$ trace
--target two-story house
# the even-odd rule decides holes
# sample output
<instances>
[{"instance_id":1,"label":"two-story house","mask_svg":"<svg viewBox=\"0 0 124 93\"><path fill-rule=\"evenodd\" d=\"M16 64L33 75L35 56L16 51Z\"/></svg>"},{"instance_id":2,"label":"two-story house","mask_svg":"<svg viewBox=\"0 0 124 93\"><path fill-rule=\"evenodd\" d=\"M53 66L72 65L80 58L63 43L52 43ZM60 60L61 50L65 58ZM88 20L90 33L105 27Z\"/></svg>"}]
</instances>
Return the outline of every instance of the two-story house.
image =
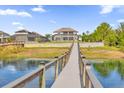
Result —
<instances>
[{"instance_id":1,"label":"two-story house","mask_svg":"<svg viewBox=\"0 0 124 93\"><path fill-rule=\"evenodd\" d=\"M74 40L78 40L78 36L77 33L79 32L71 28L61 28L57 30L52 33L55 33L52 38L54 41L67 41Z\"/></svg>"},{"instance_id":2,"label":"two-story house","mask_svg":"<svg viewBox=\"0 0 124 93\"><path fill-rule=\"evenodd\" d=\"M0 31L0 43L6 42L8 40L6 39L10 37L10 35L9 34L2 31Z\"/></svg>"},{"instance_id":3,"label":"two-story house","mask_svg":"<svg viewBox=\"0 0 124 93\"><path fill-rule=\"evenodd\" d=\"M14 37L15 37L15 41L29 42L36 42L36 39L41 39L42 42L48 41L49 40L45 37L35 32L30 32L24 29L22 30L16 31Z\"/></svg>"}]
</instances>

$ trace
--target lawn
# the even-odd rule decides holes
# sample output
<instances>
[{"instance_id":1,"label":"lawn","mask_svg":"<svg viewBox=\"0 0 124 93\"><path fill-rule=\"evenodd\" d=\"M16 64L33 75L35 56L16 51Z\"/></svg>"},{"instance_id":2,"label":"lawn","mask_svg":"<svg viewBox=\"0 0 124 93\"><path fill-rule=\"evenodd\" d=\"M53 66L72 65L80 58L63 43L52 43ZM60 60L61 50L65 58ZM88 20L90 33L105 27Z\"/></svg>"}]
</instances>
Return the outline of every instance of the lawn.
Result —
<instances>
[{"instance_id":1,"label":"lawn","mask_svg":"<svg viewBox=\"0 0 124 93\"><path fill-rule=\"evenodd\" d=\"M81 48L82 55L83 53L86 58L95 59L113 59L124 58L124 54L121 50L120 52L120 48L112 47L104 46L106 47L96 47L92 48L94 47L90 48L92 47L86 48Z\"/></svg>"},{"instance_id":2,"label":"lawn","mask_svg":"<svg viewBox=\"0 0 124 93\"><path fill-rule=\"evenodd\" d=\"M67 51L68 51L68 48L64 48L60 47L62 48L55 47L49 48L50 47L42 48L26 48L11 46L7 46L9 47L0 47L0 59L13 59L17 58L15 59L28 58L56 58L54 57L59 56L63 54Z\"/></svg>"}]
</instances>

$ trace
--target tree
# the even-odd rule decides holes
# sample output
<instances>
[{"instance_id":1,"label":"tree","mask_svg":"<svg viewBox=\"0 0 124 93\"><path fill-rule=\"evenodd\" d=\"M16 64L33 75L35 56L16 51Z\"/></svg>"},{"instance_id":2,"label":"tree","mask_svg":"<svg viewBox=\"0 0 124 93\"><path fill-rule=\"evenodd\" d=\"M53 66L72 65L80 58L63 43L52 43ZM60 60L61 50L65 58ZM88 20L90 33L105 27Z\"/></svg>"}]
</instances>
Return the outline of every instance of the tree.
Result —
<instances>
[{"instance_id":1,"label":"tree","mask_svg":"<svg viewBox=\"0 0 124 93\"><path fill-rule=\"evenodd\" d=\"M45 37L50 40L51 40L51 34L46 34Z\"/></svg>"},{"instance_id":2,"label":"tree","mask_svg":"<svg viewBox=\"0 0 124 93\"><path fill-rule=\"evenodd\" d=\"M112 28L109 24L104 22L105 23L102 23L96 28L95 33L97 41L104 41L110 30L111 32Z\"/></svg>"},{"instance_id":3,"label":"tree","mask_svg":"<svg viewBox=\"0 0 124 93\"><path fill-rule=\"evenodd\" d=\"M124 23L120 23L119 27L116 29L116 33L118 37L117 36L118 41L118 45L123 46L124 46Z\"/></svg>"},{"instance_id":4,"label":"tree","mask_svg":"<svg viewBox=\"0 0 124 93\"><path fill-rule=\"evenodd\" d=\"M36 37L38 38L35 38L35 41L40 43L41 41L42 43L42 39L40 37Z\"/></svg>"},{"instance_id":5,"label":"tree","mask_svg":"<svg viewBox=\"0 0 124 93\"><path fill-rule=\"evenodd\" d=\"M14 40L14 38L10 37L6 39L6 42L13 42Z\"/></svg>"},{"instance_id":6,"label":"tree","mask_svg":"<svg viewBox=\"0 0 124 93\"><path fill-rule=\"evenodd\" d=\"M104 41L106 45L111 46L116 46L117 42L117 36L115 32L116 31L111 30L113 31L109 31L108 35L106 36L105 41Z\"/></svg>"},{"instance_id":7,"label":"tree","mask_svg":"<svg viewBox=\"0 0 124 93\"><path fill-rule=\"evenodd\" d=\"M102 23L98 26L97 27L94 31L93 33L89 34L89 31L86 31L86 33L83 33L82 36L82 41L86 42L90 42L88 41L93 42L104 42L105 45L112 46L120 46L118 47L123 46L124 46L124 23L120 23L120 24L117 29L113 29L108 23L104 22Z\"/></svg>"},{"instance_id":8,"label":"tree","mask_svg":"<svg viewBox=\"0 0 124 93\"><path fill-rule=\"evenodd\" d=\"M87 34L83 33L82 36L82 41L84 42L88 42L89 38L89 36Z\"/></svg>"}]
</instances>

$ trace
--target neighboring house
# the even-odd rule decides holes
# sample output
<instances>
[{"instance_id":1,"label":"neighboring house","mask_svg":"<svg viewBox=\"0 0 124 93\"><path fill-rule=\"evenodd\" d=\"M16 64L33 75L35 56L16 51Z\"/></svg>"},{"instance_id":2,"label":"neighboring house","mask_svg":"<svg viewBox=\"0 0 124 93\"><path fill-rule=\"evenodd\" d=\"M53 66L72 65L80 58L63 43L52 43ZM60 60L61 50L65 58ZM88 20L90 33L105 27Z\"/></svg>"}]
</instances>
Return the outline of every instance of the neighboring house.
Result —
<instances>
[{"instance_id":1,"label":"neighboring house","mask_svg":"<svg viewBox=\"0 0 124 93\"><path fill-rule=\"evenodd\" d=\"M0 31L0 43L6 42L8 40L6 39L10 37L10 35L9 34L2 31Z\"/></svg>"},{"instance_id":2,"label":"neighboring house","mask_svg":"<svg viewBox=\"0 0 124 93\"><path fill-rule=\"evenodd\" d=\"M52 33L57 33L53 35L52 39L55 41L67 41L74 40L78 40L78 36L77 33L79 32L71 28L61 28L57 30Z\"/></svg>"},{"instance_id":3,"label":"neighboring house","mask_svg":"<svg viewBox=\"0 0 124 93\"><path fill-rule=\"evenodd\" d=\"M18 30L20 31L16 31L14 37L15 37L15 41L19 41L28 42L36 42L37 40L35 39L40 39L42 41L40 42L45 42L49 40L45 37L35 32L30 32L26 30Z\"/></svg>"}]
</instances>

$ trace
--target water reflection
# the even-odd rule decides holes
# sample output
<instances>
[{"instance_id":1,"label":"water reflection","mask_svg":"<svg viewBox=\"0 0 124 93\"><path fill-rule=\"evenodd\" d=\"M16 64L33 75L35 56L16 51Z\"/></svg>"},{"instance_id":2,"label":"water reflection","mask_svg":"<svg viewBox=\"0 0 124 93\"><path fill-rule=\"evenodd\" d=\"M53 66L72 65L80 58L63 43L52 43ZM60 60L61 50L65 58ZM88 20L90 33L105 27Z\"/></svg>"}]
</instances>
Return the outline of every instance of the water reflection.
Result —
<instances>
[{"instance_id":1,"label":"water reflection","mask_svg":"<svg viewBox=\"0 0 124 93\"><path fill-rule=\"evenodd\" d=\"M9 83L22 76L34 70L40 66L42 62L43 63L49 62L50 61L42 60L29 60L25 59L23 60L19 60L5 61L0 61L0 87L1 87Z\"/></svg>"},{"instance_id":2,"label":"water reflection","mask_svg":"<svg viewBox=\"0 0 124 93\"><path fill-rule=\"evenodd\" d=\"M104 87L124 87L124 60L108 60L104 61L103 59L103 63L93 63L92 68L92 69L96 76L100 81Z\"/></svg>"}]
</instances>

